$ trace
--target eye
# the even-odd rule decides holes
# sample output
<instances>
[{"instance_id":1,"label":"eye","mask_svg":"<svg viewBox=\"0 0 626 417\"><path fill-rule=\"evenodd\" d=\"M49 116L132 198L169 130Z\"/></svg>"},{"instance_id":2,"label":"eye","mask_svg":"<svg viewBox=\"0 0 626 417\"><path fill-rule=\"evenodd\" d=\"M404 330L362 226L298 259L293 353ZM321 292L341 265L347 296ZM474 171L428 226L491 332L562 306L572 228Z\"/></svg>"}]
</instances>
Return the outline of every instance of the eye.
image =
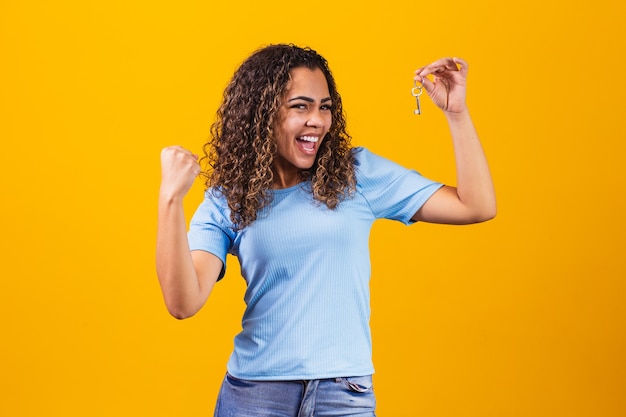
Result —
<instances>
[{"instance_id":1,"label":"eye","mask_svg":"<svg viewBox=\"0 0 626 417\"><path fill-rule=\"evenodd\" d=\"M333 107L332 104L324 104L319 108L322 110L328 110L328 111L332 110Z\"/></svg>"},{"instance_id":2,"label":"eye","mask_svg":"<svg viewBox=\"0 0 626 417\"><path fill-rule=\"evenodd\" d=\"M295 109L299 109L303 110L307 108L307 105L304 103L294 103L288 108Z\"/></svg>"}]
</instances>

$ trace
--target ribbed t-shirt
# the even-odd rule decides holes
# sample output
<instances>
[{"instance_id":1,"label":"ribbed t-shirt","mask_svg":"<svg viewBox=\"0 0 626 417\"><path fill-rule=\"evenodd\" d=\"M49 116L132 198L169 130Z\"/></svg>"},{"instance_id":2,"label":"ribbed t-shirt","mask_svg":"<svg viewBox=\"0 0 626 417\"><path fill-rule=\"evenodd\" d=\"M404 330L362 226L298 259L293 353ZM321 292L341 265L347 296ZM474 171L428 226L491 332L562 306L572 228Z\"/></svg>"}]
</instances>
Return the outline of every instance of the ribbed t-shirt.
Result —
<instances>
[{"instance_id":1,"label":"ribbed t-shirt","mask_svg":"<svg viewBox=\"0 0 626 417\"><path fill-rule=\"evenodd\" d=\"M289 188L273 190L273 201L259 213L256 221L241 231L234 231L225 199L213 190L207 190L205 197L191 220L188 238L191 250L203 250L216 255L226 265L227 253L237 256L247 286L244 297L246 306L242 321L242 330L234 339L234 349L227 366L229 373L238 378L254 380L296 380L368 375L373 374L371 335L369 326L370 312L369 282L370 278L369 236L373 222L381 217L410 224L413 215L441 185L360 147L352 150L355 157L357 192L333 209L313 200L310 181Z\"/></svg>"}]
</instances>

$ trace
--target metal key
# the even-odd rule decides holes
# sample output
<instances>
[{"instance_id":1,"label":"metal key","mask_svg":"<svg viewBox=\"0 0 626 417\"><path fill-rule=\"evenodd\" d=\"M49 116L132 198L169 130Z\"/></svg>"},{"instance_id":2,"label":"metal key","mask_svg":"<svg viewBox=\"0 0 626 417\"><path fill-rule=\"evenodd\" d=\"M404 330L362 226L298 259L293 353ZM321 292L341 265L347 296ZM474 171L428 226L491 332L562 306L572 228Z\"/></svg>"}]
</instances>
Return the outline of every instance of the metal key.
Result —
<instances>
[{"instance_id":1,"label":"metal key","mask_svg":"<svg viewBox=\"0 0 626 417\"><path fill-rule=\"evenodd\" d=\"M417 107L414 111L415 116L416 115L420 115L421 113L420 98L419 99L420 96L423 92L423 78L422 81L418 87L416 79L415 84L411 91L412 95L416 98L416 103Z\"/></svg>"}]
</instances>

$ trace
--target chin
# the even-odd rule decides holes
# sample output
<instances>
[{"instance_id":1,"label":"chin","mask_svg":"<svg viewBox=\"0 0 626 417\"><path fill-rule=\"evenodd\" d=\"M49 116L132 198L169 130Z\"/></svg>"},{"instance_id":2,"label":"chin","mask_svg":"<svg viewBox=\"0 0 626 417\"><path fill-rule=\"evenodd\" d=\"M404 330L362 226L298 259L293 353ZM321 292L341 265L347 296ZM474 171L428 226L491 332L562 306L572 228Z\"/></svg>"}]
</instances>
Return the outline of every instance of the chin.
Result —
<instances>
[{"instance_id":1,"label":"chin","mask_svg":"<svg viewBox=\"0 0 626 417\"><path fill-rule=\"evenodd\" d=\"M301 170L308 170L312 168L315 164L316 159L314 158L311 160L301 161L300 163L296 164L296 167Z\"/></svg>"}]
</instances>

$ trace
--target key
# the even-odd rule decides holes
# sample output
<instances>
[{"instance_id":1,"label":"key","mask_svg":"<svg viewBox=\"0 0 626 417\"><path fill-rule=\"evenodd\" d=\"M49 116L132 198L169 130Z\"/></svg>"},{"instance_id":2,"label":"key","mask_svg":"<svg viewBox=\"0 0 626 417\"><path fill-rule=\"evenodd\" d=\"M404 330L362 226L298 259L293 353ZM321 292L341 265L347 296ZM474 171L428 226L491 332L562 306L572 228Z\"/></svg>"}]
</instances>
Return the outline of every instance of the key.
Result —
<instances>
[{"instance_id":1,"label":"key","mask_svg":"<svg viewBox=\"0 0 626 417\"><path fill-rule=\"evenodd\" d=\"M420 96L423 92L423 82L418 86L416 81L415 80L415 85L412 89L411 91L412 95L416 98L416 107L417 107L414 111L415 116L416 115L421 115Z\"/></svg>"},{"instance_id":2,"label":"key","mask_svg":"<svg viewBox=\"0 0 626 417\"><path fill-rule=\"evenodd\" d=\"M419 115L421 114L420 100L419 95L415 95L414 93L414 95L416 98L416 104L417 108L414 110L414 114Z\"/></svg>"}]
</instances>

